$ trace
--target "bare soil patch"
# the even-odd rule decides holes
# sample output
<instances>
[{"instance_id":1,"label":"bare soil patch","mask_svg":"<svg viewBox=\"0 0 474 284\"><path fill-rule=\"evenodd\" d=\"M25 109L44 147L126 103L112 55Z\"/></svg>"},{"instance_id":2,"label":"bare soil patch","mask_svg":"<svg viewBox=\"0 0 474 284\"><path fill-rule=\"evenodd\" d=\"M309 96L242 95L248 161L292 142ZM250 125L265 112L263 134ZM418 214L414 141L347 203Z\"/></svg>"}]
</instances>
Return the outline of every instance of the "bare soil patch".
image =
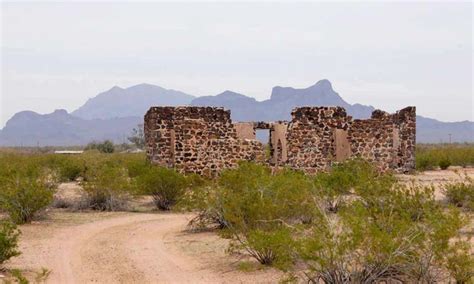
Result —
<instances>
[{"instance_id":1,"label":"bare soil patch","mask_svg":"<svg viewBox=\"0 0 474 284\"><path fill-rule=\"evenodd\" d=\"M467 176L474 179L474 168L451 167L446 170L438 170L426 171L412 175L396 175L402 182L414 182L420 185L431 185L435 187L435 198L439 200L444 199L443 186L448 183L459 182L463 180Z\"/></svg>"},{"instance_id":2,"label":"bare soil patch","mask_svg":"<svg viewBox=\"0 0 474 284\"><path fill-rule=\"evenodd\" d=\"M23 270L26 276L32 276L44 267L52 271L46 283L223 283L264 283L277 282L278 274L272 268L249 273L244 273L237 270L237 258L225 254L226 241L211 233L192 234L184 231L185 227L191 216L187 214L143 213L109 213L81 212L73 213L55 209L47 220L21 226L22 234L20 247L22 255L12 260L7 267L11 269L16 268Z\"/></svg>"}]
</instances>

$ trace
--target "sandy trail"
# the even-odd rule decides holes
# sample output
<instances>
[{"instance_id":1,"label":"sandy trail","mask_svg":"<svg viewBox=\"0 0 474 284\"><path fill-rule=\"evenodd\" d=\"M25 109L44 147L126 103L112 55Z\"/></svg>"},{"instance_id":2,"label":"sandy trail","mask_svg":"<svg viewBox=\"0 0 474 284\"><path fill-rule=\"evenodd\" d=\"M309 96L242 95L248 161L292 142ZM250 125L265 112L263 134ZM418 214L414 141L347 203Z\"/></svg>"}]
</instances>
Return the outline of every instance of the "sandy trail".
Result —
<instances>
[{"instance_id":1,"label":"sandy trail","mask_svg":"<svg viewBox=\"0 0 474 284\"><path fill-rule=\"evenodd\" d=\"M188 219L186 215L174 214L127 214L127 215L89 223L62 230L47 241L51 245L43 258L43 265L52 271L47 283L191 283L219 283L219 275L200 266L195 259L185 255L171 245L172 239L184 229Z\"/></svg>"}]
</instances>

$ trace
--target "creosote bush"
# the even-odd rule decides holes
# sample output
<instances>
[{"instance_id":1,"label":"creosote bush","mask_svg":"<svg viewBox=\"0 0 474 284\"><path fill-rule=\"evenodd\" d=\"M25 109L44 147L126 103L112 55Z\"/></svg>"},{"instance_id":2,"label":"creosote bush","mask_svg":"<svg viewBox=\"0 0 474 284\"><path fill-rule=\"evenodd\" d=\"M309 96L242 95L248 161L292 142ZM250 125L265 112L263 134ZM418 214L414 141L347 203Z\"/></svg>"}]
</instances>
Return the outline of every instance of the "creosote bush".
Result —
<instances>
[{"instance_id":1,"label":"creosote bush","mask_svg":"<svg viewBox=\"0 0 474 284\"><path fill-rule=\"evenodd\" d=\"M86 195L80 207L103 211L115 211L127 209L127 201L133 192L133 189L128 174L127 169L114 160L105 160L90 166L87 172L83 185Z\"/></svg>"},{"instance_id":2,"label":"creosote bush","mask_svg":"<svg viewBox=\"0 0 474 284\"><path fill-rule=\"evenodd\" d=\"M12 221L18 224L28 223L41 211L47 207L52 202L54 191L56 184L56 177L53 172L43 167L33 159L23 156L10 156L5 158L2 162L2 167L0 170L0 208L9 214Z\"/></svg>"},{"instance_id":3,"label":"creosote bush","mask_svg":"<svg viewBox=\"0 0 474 284\"><path fill-rule=\"evenodd\" d=\"M0 267L6 261L15 256L21 255L18 249L18 239L20 235L20 231L17 228L14 223L7 221L0 221Z\"/></svg>"},{"instance_id":4,"label":"creosote bush","mask_svg":"<svg viewBox=\"0 0 474 284\"><path fill-rule=\"evenodd\" d=\"M445 157L444 157L439 161L439 165L440 169L445 170L449 168L450 165L451 167L451 162L449 158Z\"/></svg>"},{"instance_id":5,"label":"creosote bush","mask_svg":"<svg viewBox=\"0 0 474 284\"><path fill-rule=\"evenodd\" d=\"M226 226L226 230L232 237L232 250L241 249L246 251L261 263L267 265L273 265L283 269L288 268L293 263L292 250L291 228L299 224L312 223L313 200L309 198L313 183L302 173L289 170L282 171L273 176L268 167L249 163L241 163L238 169L225 171L221 175L216 186L216 201Z\"/></svg>"},{"instance_id":6,"label":"creosote bush","mask_svg":"<svg viewBox=\"0 0 474 284\"><path fill-rule=\"evenodd\" d=\"M447 184L445 188L445 194L447 199L449 203L453 204L455 206L464 208L471 211L474 211L474 180L466 176L463 181L455 183Z\"/></svg>"},{"instance_id":7,"label":"creosote bush","mask_svg":"<svg viewBox=\"0 0 474 284\"><path fill-rule=\"evenodd\" d=\"M136 177L136 182L139 192L142 194L152 195L157 208L161 210L170 210L184 195L188 184L186 178L182 175L174 170L162 167L148 167L145 171Z\"/></svg>"},{"instance_id":8,"label":"creosote bush","mask_svg":"<svg viewBox=\"0 0 474 284\"><path fill-rule=\"evenodd\" d=\"M92 142L88 144L85 148L85 150L97 150L102 153L114 153L115 149L114 143L113 142L109 140L106 140L102 142Z\"/></svg>"},{"instance_id":9,"label":"creosote bush","mask_svg":"<svg viewBox=\"0 0 474 284\"><path fill-rule=\"evenodd\" d=\"M456 280L460 283L467 283L472 280L474 257L469 253L470 245L460 234L460 230L468 223L463 214L455 207L445 207L434 199L434 188L412 184L398 184L393 175L380 173L370 164L361 160L350 160L336 166L328 172L310 176L288 169L272 174L269 168L251 163L242 163L237 169L224 171L216 181L208 183L202 190L193 195L194 201L204 198L205 202L198 202L201 220L208 214L220 222L223 236L231 236L230 252L245 252L263 264L287 270L297 263L307 281L314 283L373 283L387 281L399 281L407 283L427 283Z\"/></svg>"},{"instance_id":10,"label":"creosote bush","mask_svg":"<svg viewBox=\"0 0 474 284\"><path fill-rule=\"evenodd\" d=\"M464 143L466 144L417 144L415 156L416 158L416 169L421 171L428 170L432 170L442 166L447 168L451 165L465 167L470 166L474 166L474 144Z\"/></svg>"}]
</instances>

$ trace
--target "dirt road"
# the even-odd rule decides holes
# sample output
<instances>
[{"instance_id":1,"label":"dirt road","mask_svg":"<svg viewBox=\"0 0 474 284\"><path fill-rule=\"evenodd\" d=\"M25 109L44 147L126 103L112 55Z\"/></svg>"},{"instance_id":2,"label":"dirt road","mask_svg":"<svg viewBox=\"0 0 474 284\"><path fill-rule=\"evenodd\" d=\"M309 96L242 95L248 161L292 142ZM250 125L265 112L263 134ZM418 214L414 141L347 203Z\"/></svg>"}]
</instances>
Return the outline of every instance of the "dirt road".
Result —
<instances>
[{"instance_id":1,"label":"dirt road","mask_svg":"<svg viewBox=\"0 0 474 284\"><path fill-rule=\"evenodd\" d=\"M132 216L125 216L78 226L71 230L66 230L57 236L59 245L53 250L54 256L50 267L53 272L49 281L60 283L82 283L86 282L115 283L149 283L159 281L163 283L211 283L218 283L218 277L208 272L204 273L194 262L192 258L187 258L166 244L168 237L179 233L186 225L186 218L182 215L137 214Z\"/></svg>"},{"instance_id":2,"label":"dirt road","mask_svg":"<svg viewBox=\"0 0 474 284\"><path fill-rule=\"evenodd\" d=\"M176 237L181 233L185 226L189 217L181 214L155 214L129 213L123 216L114 217L75 226L69 226L51 233L48 238L34 244L23 252L36 257L25 261L34 262L37 267L46 267L52 271L47 283L194 283L220 283L225 282L220 274L206 268L193 257L187 256L174 245Z\"/></svg>"}]
</instances>

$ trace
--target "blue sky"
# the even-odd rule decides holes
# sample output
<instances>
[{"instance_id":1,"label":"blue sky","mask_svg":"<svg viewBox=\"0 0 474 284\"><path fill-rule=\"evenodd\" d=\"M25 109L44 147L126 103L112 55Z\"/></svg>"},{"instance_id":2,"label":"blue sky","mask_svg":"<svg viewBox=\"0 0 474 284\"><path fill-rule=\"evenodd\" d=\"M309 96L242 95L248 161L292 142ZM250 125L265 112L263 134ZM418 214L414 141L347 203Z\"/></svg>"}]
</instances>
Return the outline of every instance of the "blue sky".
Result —
<instances>
[{"instance_id":1,"label":"blue sky","mask_svg":"<svg viewBox=\"0 0 474 284\"><path fill-rule=\"evenodd\" d=\"M27 109L47 114L58 107L73 111L91 97L116 85L126 87L141 83L148 83L183 91L196 96L217 94L228 89L263 100L269 98L273 86L307 87L324 78L331 81L335 90L348 102L367 104L389 111L394 111L407 105L416 105L419 114L445 121L473 120L472 25L472 2L435 3L423 2L378 3L374 2L296 3L131 3L2 3L0 128L16 112Z\"/></svg>"}]
</instances>

